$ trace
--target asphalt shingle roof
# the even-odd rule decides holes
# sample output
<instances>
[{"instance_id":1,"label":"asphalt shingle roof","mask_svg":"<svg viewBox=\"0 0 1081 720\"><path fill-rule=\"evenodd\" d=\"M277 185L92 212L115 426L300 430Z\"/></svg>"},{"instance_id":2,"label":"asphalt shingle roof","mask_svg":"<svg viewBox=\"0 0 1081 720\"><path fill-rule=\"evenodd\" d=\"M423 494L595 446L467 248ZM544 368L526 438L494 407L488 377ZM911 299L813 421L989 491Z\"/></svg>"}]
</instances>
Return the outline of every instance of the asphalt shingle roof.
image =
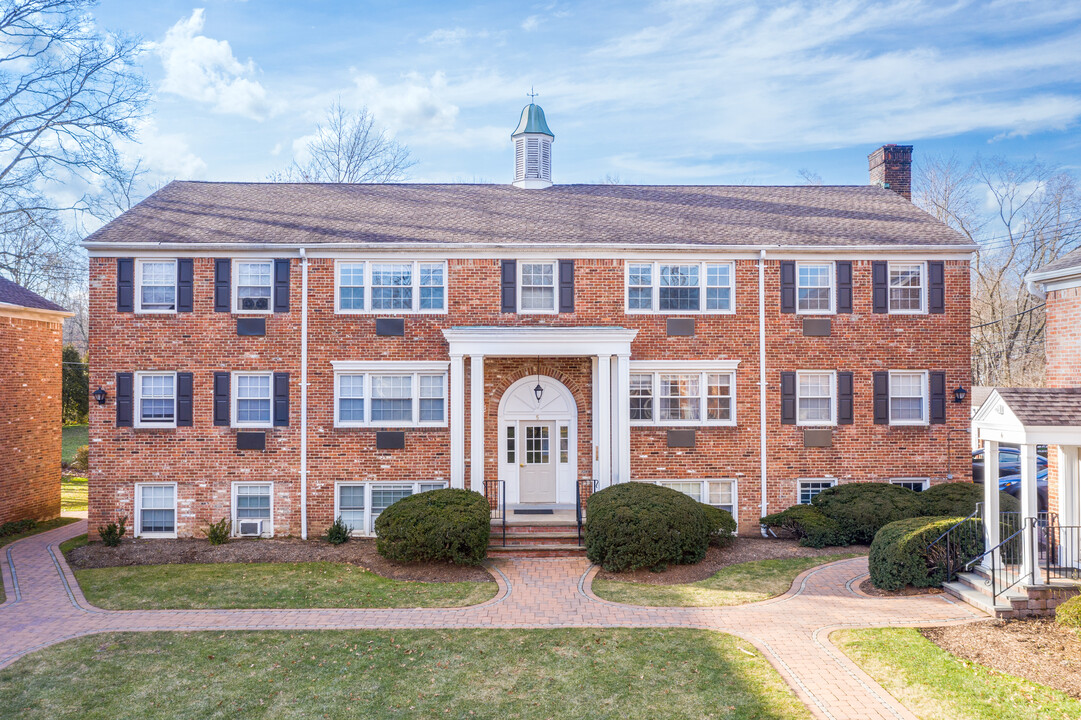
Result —
<instances>
[{"instance_id":1,"label":"asphalt shingle roof","mask_svg":"<svg viewBox=\"0 0 1081 720\"><path fill-rule=\"evenodd\" d=\"M1077 267L1081 267L1081 249L1077 249L1050 263L1037 269L1037 273L1053 272Z\"/></svg>"},{"instance_id":2,"label":"asphalt shingle roof","mask_svg":"<svg viewBox=\"0 0 1081 720\"><path fill-rule=\"evenodd\" d=\"M7 279L0 277L0 304L14 305L27 308L43 310L66 312L63 307Z\"/></svg>"},{"instance_id":3,"label":"asphalt shingle roof","mask_svg":"<svg viewBox=\"0 0 1081 720\"><path fill-rule=\"evenodd\" d=\"M997 392L1024 425L1041 426L1074 426L1081 425L1081 388L998 388Z\"/></svg>"},{"instance_id":4,"label":"asphalt shingle roof","mask_svg":"<svg viewBox=\"0 0 1081 720\"><path fill-rule=\"evenodd\" d=\"M524 190L505 185L433 184L304 184L173 182L87 238L87 243L273 243L294 245L327 243L538 244L612 243L623 245L685 244L709 246L955 246L960 250L973 249L971 242L895 193L876 186L680 186L558 185L542 190Z\"/></svg>"}]
</instances>

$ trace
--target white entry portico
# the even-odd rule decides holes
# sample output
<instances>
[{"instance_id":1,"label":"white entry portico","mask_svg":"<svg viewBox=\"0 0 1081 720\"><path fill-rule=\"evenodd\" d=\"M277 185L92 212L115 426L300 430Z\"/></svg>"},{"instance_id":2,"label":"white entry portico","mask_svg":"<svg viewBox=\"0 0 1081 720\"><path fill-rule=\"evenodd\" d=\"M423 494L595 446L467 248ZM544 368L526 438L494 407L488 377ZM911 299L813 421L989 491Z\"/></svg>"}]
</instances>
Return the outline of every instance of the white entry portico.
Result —
<instances>
[{"instance_id":1,"label":"white entry portico","mask_svg":"<svg viewBox=\"0 0 1081 720\"><path fill-rule=\"evenodd\" d=\"M485 456L495 457L499 448L485 448L485 403L484 362L486 357L589 357L592 361L592 472L600 487L630 480L629 388L631 344L638 330L615 327L508 327L474 326L442 330L449 346L450 379L451 486L483 492L486 466L505 465L505 457L496 463L488 463ZM547 427L552 451L558 454L559 416L566 420L566 399L574 402L569 392L553 378L540 377L540 382L563 399L543 413L533 413L536 427ZM466 448L465 361L468 356L470 370L470 400L468 411L470 476L467 484L465 473ZM514 414L521 415L525 412L518 388L511 387L516 391L500 401L500 422L503 427L512 419L502 417L505 402ZM577 436L577 414L582 408L575 408L573 431L575 453L583 440ZM535 377L523 384L530 394L537 381ZM527 431L541 438L545 431L536 429ZM577 466L571 461L568 472L574 473ZM573 502L573 485L568 500ZM523 416L513 420L530 420Z\"/></svg>"}]
</instances>

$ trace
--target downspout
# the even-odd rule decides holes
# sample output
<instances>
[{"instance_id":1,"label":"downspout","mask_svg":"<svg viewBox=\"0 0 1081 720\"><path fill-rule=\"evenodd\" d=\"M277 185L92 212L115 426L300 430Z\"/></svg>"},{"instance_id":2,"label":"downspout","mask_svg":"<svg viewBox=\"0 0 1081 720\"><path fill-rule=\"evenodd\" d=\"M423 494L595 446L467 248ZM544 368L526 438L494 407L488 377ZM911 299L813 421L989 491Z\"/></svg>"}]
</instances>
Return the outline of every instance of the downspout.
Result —
<instances>
[{"instance_id":1,"label":"downspout","mask_svg":"<svg viewBox=\"0 0 1081 720\"><path fill-rule=\"evenodd\" d=\"M765 289L764 266L766 254L766 250L760 250L758 265L758 302L759 336L759 362L760 376L759 380L760 396L760 472L761 500L760 517L767 515L768 502L767 497L767 429L766 424L767 402L765 320ZM763 537L768 537L765 526L759 526Z\"/></svg>"},{"instance_id":2,"label":"downspout","mask_svg":"<svg viewBox=\"0 0 1081 720\"><path fill-rule=\"evenodd\" d=\"M307 407L308 379L308 261L305 248L301 247L299 253L301 259L302 273L301 367L300 467L300 495L301 537L306 540L308 536L307 507Z\"/></svg>"},{"instance_id":3,"label":"downspout","mask_svg":"<svg viewBox=\"0 0 1081 720\"><path fill-rule=\"evenodd\" d=\"M1045 301L1047 295L1045 287L1037 281L1026 278L1026 287L1029 293L1036 297L1039 301Z\"/></svg>"}]
</instances>

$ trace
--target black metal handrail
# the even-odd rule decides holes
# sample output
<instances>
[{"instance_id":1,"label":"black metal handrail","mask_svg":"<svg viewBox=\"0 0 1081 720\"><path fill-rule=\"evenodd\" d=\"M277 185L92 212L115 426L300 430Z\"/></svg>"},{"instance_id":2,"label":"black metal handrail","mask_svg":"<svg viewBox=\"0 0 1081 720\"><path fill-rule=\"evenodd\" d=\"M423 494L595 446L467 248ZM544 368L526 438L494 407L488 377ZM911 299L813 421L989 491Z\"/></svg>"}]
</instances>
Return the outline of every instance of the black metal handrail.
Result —
<instances>
[{"instance_id":1,"label":"black metal handrail","mask_svg":"<svg viewBox=\"0 0 1081 720\"><path fill-rule=\"evenodd\" d=\"M1046 582L1055 579L1067 579L1074 580L1081 579L1081 558L1078 554L1081 549L1081 526L1066 526L1058 524L1056 515L1053 521L1049 521L1046 527L1046 537L1041 537L1040 549L1044 559L1044 576Z\"/></svg>"},{"instance_id":2,"label":"black metal handrail","mask_svg":"<svg viewBox=\"0 0 1081 720\"><path fill-rule=\"evenodd\" d=\"M489 503L490 509L490 516L492 520L501 520L502 530L502 544L506 547L506 536L507 528L505 503L506 505L505 481L499 480L484 480L484 487L485 496Z\"/></svg>"},{"instance_id":3,"label":"black metal handrail","mask_svg":"<svg viewBox=\"0 0 1081 720\"><path fill-rule=\"evenodd\" d=\"M597 479L581 478L577 480L576 491L576 510L577 532L578 546L582 545L583 536L582 532L584 515L588 498L596 491Z\"/></svg>"},{"instance_id":4,"label":"black metal handrail","mask_svg":"<svg viewBox=\"0 0 1081 720\"><path fill-rule=\"evenodd\" d=\"M996 603L998 597L1019 583L1024 577L1021 572L1021 556L1023 552L1023 540L1022 535L1027 529L1034 528L1036 523L1031 517L1023 521L1020 528L994 546L966 563L964 568L969 569L986 558L990 558L990 579L986 582L992 587L992 604Z\"/></svg>"},{"instance_id":5,"label":"black metal handrail","mask_svg":"<svg viewBox=\"0 0 1081 720\"><path fill-rule=\"evenodd\" d=\"M955 523L927 546L926 554L929 559L944 555L943 562L946 570L945 583L953 580L957 570L962 567L967 567L970 558L965 557L967 548L978 548L981 552L985 544L982 520L982 503L977 503L975 510L968 516Z\"/></svg>"}]
</instances>

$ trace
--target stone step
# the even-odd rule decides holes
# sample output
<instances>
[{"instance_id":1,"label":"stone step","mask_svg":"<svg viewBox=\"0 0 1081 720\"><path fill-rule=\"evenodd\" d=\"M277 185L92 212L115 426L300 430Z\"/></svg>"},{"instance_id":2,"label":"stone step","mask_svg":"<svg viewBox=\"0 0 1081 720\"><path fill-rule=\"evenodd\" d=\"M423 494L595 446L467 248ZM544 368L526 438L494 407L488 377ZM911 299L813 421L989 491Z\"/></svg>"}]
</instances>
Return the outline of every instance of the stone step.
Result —
<instances>
[{"instance_id":1,"label":"stone step","mask_svg":"<svg viewBox=\"0 0 1081 720\"><path fill-rule=\"evenodd\" d=\"M548 557L576 557L585 555L585 547L574 544L559 544L557 545L540 545L506 546L489 545L488 552L488 557L525 557L529 558Z\"/></svg>"},{"instance_id":2,"label":"stone step","mask_svg":"<svg viewBox=\"0 0 1081 720\"><path fill-rule=\"evenodd\" d=\"M492 533L490 544L496 546L502 545L513 546L578 544L578 536L576 532L564 533L546 533L516 534L508 532L504 541L502 534Z\"/></svg>"},{"instance_id":3,"label":"stone step","mask_svg":"<svg viewBox=\"0 0 1081 720\"><path fill-rule=\"evenodd\" d=\"M1012 604L1002 596L997 604L993 604L989 594L985 594L965 583L956 580L942 585L943 590L950 595L983 612L993 617L1000 618L1012 618L1014 613Z\"/></svg>"},{"instance_id":4,"label":"stone step","mask_svg":"<svg viewBox=\"0 0 1081 720\"><path fill-rule=\"evenodd\" d=\"M560 523L542 524L531 523L527 525L507 523L506 527L507 533L526 534L547 534L572 532L577 533L577 524ZM491 531L493 535L502 533L503 528L502 524L493 523L491 526Z\"/></svg>"}]
</instances>

